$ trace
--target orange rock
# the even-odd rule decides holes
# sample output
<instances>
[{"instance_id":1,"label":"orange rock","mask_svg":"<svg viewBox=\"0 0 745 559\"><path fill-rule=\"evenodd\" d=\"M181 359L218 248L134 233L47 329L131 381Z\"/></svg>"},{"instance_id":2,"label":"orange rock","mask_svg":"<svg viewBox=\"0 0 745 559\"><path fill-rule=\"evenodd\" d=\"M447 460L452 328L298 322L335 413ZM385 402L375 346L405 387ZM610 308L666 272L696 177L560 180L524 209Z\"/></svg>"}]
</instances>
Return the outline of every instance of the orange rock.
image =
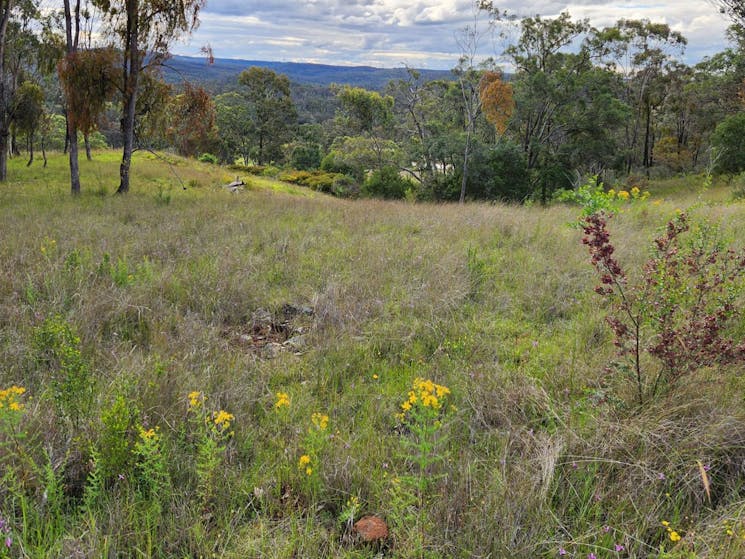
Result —
<instances>
[{"instance_id":1,"label":"orange rock","mask_svg":"<svg viewBox=\"0 0 745 559\"><path fill-rule=\"evenodd\" d=\"M355 523L353 527L353 534L359 537L360 541L368 543L377 542L387 539L389 534L388 528L385 522L380 518L376 516L365 516Z\"/></svg>"}]
</instances>

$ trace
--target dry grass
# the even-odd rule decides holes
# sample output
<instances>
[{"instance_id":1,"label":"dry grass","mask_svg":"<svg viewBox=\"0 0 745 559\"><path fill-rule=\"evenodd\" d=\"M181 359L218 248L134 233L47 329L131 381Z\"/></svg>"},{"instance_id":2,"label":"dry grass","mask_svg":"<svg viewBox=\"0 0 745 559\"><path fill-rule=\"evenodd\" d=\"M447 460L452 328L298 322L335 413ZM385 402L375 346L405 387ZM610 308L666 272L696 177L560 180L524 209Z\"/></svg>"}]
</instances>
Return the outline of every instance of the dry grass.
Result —
<instances>
[{"instance_id":1,"label":"dry grass","mask_svg":"<svg viewBox=\"0 0 745 559\"><path fill-rule=\"evenodd\" d=\"M693 382L635 415L601 402L599 391L608 385L605 369L614 352L579 231L567 225L576 218L577 208L486 205L418 205L297 195L280 184L258 181L238 195L219 188L233 177L216 167L177 161L176 171L193 186L183 191L161 161L145 157L135 162L132 193L125 197L112 196L117 159L106 152L84 168L84 196L71 200L65 187L62 157L52 159L49 171L11 165L11 183L0 186L0 363L0 387L23 384L31 395L24 424L38 461L44 462L44 448L53 454L53 473L61 479L92 459L87 449L101 447L101 420L117 395L123 395L144 427L160 425L171 483L156 507L125 483L107 479L107 495L84 513L67 488L60 528L41 543L22 531L17 495L0 489L0 514L13 519L16 540L25 538L29 556L58 556L77 548L96 556L131 555L136 548L151 556L371 557L378 552L344 545L339 517L349 496L359 496L363 512L406 517L391 504L391 477L411 474L394 416L414 377L430 378L451 388L458 409L443 428L436 482L419 504L417 529L395 534L385 553L391 556L555 557L563 547L578 557L739 557L743 547L721 536L716 522L741 523L744 446L739 371L703 371ZM78 430L43 410L53 408L53 387L34 356L32 337L46 318L58 315L81 336L80 348L91 368L96 395L92 411ZM189 431L186 395L195 389L207 393L209 405L235 414L234 434L223 454L209 500L199 495L194 436ZM669 200L632 209L612 221L620 259L633 266L643 263L650 240L676 208L700 196L666 187ZM299 350L282 350L271 360L252 336L262 310L304 340ZM328 412L331 425L312 484L297 467L297 457L307 451L310 414ZM730 234L743 229L742 205L701 204L698 215L722 222ZM41 510L46 481L37 471L23 488L29 508ZM675 547L658 523L672 521L685 537ZM696 461L710 467L711 503L706 497ZM288 392L292 405L280 414L274 407L276 391ZM721 187L706 194L711 202L723 198Z\"/></svg>"}]
</instances>

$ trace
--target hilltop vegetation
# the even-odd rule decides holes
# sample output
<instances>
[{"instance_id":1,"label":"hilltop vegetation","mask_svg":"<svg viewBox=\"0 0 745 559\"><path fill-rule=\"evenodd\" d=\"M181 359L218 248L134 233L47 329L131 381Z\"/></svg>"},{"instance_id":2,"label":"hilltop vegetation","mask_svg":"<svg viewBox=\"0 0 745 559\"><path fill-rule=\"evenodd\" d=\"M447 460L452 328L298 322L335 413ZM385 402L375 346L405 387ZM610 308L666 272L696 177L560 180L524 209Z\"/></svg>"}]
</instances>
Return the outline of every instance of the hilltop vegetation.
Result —
<instances>
[{"instance_id":1,"label":"hilltop vegetation","mask_svg":"<svg viewBox=\"0 0 745 559\"><path fill-rule=\"evenodd\" d=\"M375 557L589 557L738 558L745 552L742 481L745 440L741 365L701 365L638 406L634 382L611 363L618 360L607 318L615 307L593 290L599 281L576 223L579 206L439 205L340 200L257 176L237 195L221 188L231 171L174 158L185 191L162 160L143 155L134 161L132 190L127 197L107 196L117 169L112 151L81 164L82 178L90 187L77 198L68 197L63 158L55 154L45 172L11 159L14 180L0 188L2 230L0 296L0 464L0 524L10 557ZM742 250L743 208L724 183L698 193L689 185L652 183L648 200L622 200L609 226L616 254L634 284L664 224L689 206L692 224L720 224L719 239ZM383 544L367 545L356 540L350 526L366 514L383 518L391 533ZM740 317L722 333L741 339L745 324ZM741 309L741 291L732 291Z\"/></svg>"},{"instance_id":2,"label":"hilltop vegetation","mask_svg":"<svg viewBox=\"0 0 745 559\"><path fill-rule=\"evenodd\" d=\"M488 29L515 38L493 59L479 60L476 46L487 39L484 25L465 29L460 38L461 53L449 74L404 68L394 70L223 60L205 46L205 59L170 58L168 47L181 34L188 34L196 25L203 0L193 0L167 11L148 1L122 19L118 3L94 3L95 10L76 19L67 4L67 18L40 10L34 1L14 5L0 43L8 46L0 71L0 180L4 180L6 154L34 156L35 152L58 142L63 121L70 138L122 147L119 193L127 192L130 155L138 149L151 149L247 167L271 165L284 171L332 175L314 181L321 190L343 197L407 198L424 201L483 200L546 204L597 176L606 189L627 190L644 180L670 178L690 173L737 175L744 171L742 90L745 77L745 35L737 8L730 9L733 20L726 49L691 66L681 62L688 39L665 23L625 19L600 28L564 12L554 17L507 18L488 2L478 2L481 16L492 24ZM77 177L77 142L69 142L72 193L83 187ZM145 26L140 36L132 33L134 19Z\"/></svg>"}]
</instances>

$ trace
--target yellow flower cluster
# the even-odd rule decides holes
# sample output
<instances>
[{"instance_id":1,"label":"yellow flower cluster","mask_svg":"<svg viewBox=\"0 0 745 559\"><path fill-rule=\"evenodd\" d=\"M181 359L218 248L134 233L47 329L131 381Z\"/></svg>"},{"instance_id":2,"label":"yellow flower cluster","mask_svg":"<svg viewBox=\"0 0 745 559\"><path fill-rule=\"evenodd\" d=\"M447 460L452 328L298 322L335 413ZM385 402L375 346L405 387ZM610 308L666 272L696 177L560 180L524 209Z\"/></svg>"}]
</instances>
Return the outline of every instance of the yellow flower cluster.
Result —
<instances>
[{"instance_id":1,"label":"yellow flower cluster","mask_svg":"<svg viewBox=\"0 0 745 559\"><path fill-rule=\"evenodd\" d=\"M56 240L47 238L45 238L42 243L40 247L40 251L42 255L46 256L48 252L53 252L56 247Z\"/></svg>"},{"instance_id":2,"label":"yellow flower cluster","mask_svg":"<svg viewBox=\"0 0 745 559\"><path fill-rule=\"evenodd\" d=\"M140 438L144 441L157 441L158 437L157 430L158 432L158 427L154 428L151 428L147 430L141 427L140 430Z\"/></svg>"},{"instance_id":3,"label":"yellow flower cluster","mask_svg":"<svg viewBox=\"0 0 745 559\"><path fill-rule=\"evenodd\" d=\"M190 408L196 408L200 406L206 398L200 391L193 391L188 394Z\"/></svg>"},{"instance_id":4,"label":"yellow flower cluster","mask_svg":"<svg viewBox=\"0 0 745 559\"><path fill-rule=\"evenodd\" d=\"M316 412L311 415L311 420L313 424L317 429L322 431L327 429L329 418L329 416L327 415Z\"/></svg>"},{"instance_id":5,"label":"yellow flower cluster","mask_svg":"<svg viewBox=\"0 0 745 559\"><path fill-rule=\"evenodd\" d=\"M226 431L230 427L231 423L234 419L234 415L223 410L213 412L213 421L216 427L222 432Z\"/></svg>"},{"instance_id":6,"label":"yellow flower cluster","mask_svg":"<svg viewBox=\"0 0 745 559\"><path fill-rule=\"evenodd\" d=\"M612 199L613 198L617 198L624 201L633 200L646 200L651 194L647 191L642 192L639 187L633 186L629 191L625 190L615 191L614 189L610 189L607 193L607 196Z\"/></svg>"},{"instance_id":7,"label":"yellow flower cluster","mask_svg":"<svg viewBox=\"0 0 745 559\"><path fill-rule=\"evenodd\" d=\"M442 407L442 403L450 393L450 389L445 386L437 384L430 380L426 380L421 378L416 378L412 385L412 390L408 393L408 398L401 406L404 412L410 410L412 406L418 403L424 407L428 407L438 410Z\"/></svg>"},{"instance_id":8,"label":"yellow flower cluster","mask_svg":"<svg viewBox=\"0 0 745 559\"><path fill-rule=\"evenodd\" d=\"M288 394L283 392L276 392L276 401L274 405L275 409L280 409L283 407L289 407L291 402Z\"/></svg>"},{"instance_id":9,"label":"yellow flower cluster","mask_svg":"<svg viewBox=\"0 0 745 559\"><path fill-rule=\"evenodd\" d=\"M660 523L666 528L669 537L672 542L677 542L681 540L681 537L679 533L671 528L669 521L664 520Z\"/></svg>"},{"instance_id":10,"label":"yellow flower cluster","mask_svg":"<svg viewBox=\"0 0 745 559\"><path fill-rule=\"evenodd\" d=\"M21 411L24 407L22 403L19 402L19 398L25 393L25 388L14 385L7 389L0 390L0 409L7 408L12 411Z\"/></svg>"},{"instance_id":11,"label":"yellow flower cluster","mask_svg":"<svg viewBox=\"0 0 745 559\"><path fill-rule=\"evenodd\" d=\"M310 455L305 454L299 457L298 466L301 470L305 470L306 475L310 476L313 470L310 466L311 460Z\"/></svg>"},{"instance_id":12,"label":"yellow flower cluster","mask_svg":"<svg viewBox=\"0 0 745 559\"><path fill-rule=\"evenodd\" d=\"M737 530L736 526L730 524L730 520L725 519L723 523L724 525L726 535L732 537L738 537ZM745 541L745 530L741 530L740 537Z\"/></svg>"},{"instance_id":13,"label":"yellow flower cluster","mask_svg":"<svg viewBox=\"0 0 745 559\"><path fill-rule=\"evenodd\" d=\"M428 409L437 411L441 410L446 402L448 397L451 393L450 388L435 383L431 380L418 377L413 382L407 398L401 405L401 412L395 415L401 421L405 421L407 413L415 407L422 409ZM452 405L450 408L454 409Z\"/></svg>"}]
</instances>

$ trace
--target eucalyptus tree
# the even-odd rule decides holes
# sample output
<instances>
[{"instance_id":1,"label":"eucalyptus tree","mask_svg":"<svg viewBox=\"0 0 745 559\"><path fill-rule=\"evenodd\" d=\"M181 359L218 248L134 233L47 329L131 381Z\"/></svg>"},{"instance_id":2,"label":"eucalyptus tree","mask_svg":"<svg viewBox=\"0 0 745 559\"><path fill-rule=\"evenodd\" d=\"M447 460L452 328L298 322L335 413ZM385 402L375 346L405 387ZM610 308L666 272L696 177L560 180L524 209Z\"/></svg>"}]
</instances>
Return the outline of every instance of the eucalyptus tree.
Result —
<instances>
[{"instance_id":1,"label":"eucalyptus tree","mask_svg":"<svg viewBox=\"0 0 745 559\"><path fill-rule=\"evenodd\" d=\"M574 21L568 12L563 12L557 18L527 17L519 21L520 33L518 40L506 49L505 54L515 67L514 88L515 109L510 128L517 137L525 154L528 168L532 171L534 186L543 202L547 201L552 189L570 185L572 170L565 154L567 144L577 138L578 123L574 117L582 112L578 106L592 100L587 89L591 82L587 77L594 69L592 53L585 38L592 31L587 20Z\"/></svg>"},{"instance_id":2,"label":"eucalyptus tree","mask_svg":"<svg viewBox=\"0 0 745 559\"><path fill-rule=\"evenodd\" d=\"M14 126L25 135L29 157L27 164L29 166L33 163L34 157L34 138L42 123L44 114L44 94L42 88L37 84L30 81L25 81L18 89L14 101Z\"/></svg>"},{"instance_id":3,"label":"eucalyptus tree","mask_svg":"<svg viewBox=\"0 0 745 559\"><path fill-rule=\"evenodd\" d=\"M297 124L297 113L291 97L289 78L282 74L278 74L268 68L252 67L239 74L238 83L243 86L240 92L248 102L252 126L250 126L252 138L254 143L253 152L259 165L280 158L282 154L281 148L283 144L289 140L292 127Z\"/></svg>"},{"instance_id":4,"label":"eucalyptus tree","mask_svg":"<svg viewBox=\"0 0 745 559\"><path fill-rule=\"evenodd\" d=\"M394 100L391 96L357 87L346 86L337 93L341 104L336 120L347 130L360 137L354 143L359 146L367 145L372 151L373 156L369 165L377 170L381 170L384 166L397 166L399 150L393 139L393 110Z\"/></svg>"},{"instance_id":5,"label":"eucalyptus tree","mask_svg":"<svg viewBox=\"0 0 745 559\"><path fill-rule=\"evenodd\" d=\"M15 104L14 100L18 88L22 82L22 75L24 68L28 63L28 47L33 44L35 39L29 28L30 22L37 14L37 4L35 0L0 0L0 181L5 181L7 177L7 161L11 124L14 118Z\"/></svg>"},{"instance_id":6,"label":"eucalyptus tree","mask_svg":"<svg viewBox=\"0 0 745 559\"><path fill-rule=\"evenodd\" d=\"M239 156L245 166L249 165L251 154L250 150L255 127L250 105L244 96L234 91L219 95L215 99L216 123L218 130L219 157L222 162L233 164Z\"/></svg>"},{"instance_id":7,"label":"eucalyptus tree","mask_svg":"<svg viewBox=\"0 0 745 559\"><path fill-rule=\"evenodd\" d=\"M687 41L682 34L671 29L667 24L655 23L644 20L619 20L616 25L598 32L595 41L603 51L602 56L608 66L624 76L622 99L634 110L625 131L626 171L630 172L634 166L641 164L646 170L653 165L654 135L656 111L663 103L668 92L665 86L666 76L674 69L677 57L683 54Z\"/></svg>"},{"instance_id":8,"label":"eucalyptus tree","mask_svg":"<svg viewBox=\"0 0 745 559\"><path fill-rule=\"evenodd\" d=\"M715 6L719 7L720 12L726 14L737 24L745 24L745 4L740 0L710 0Z\"/></svg>"},{"instance_id":9,"label":"eucalyptus tree","mask_svg":"<svg viewBox=\"0 0 745 559\"><path fill-rule=\"evenodd\" d=\"M148 68L162 64L167 57L170 45L181 35L190 33L198 26L200 9L205 5L205 0L180 0L176 1L152 0L93 0L94 6L100 10L109 35L122 54L121 74L119 82L122 98L121 124L123 144L123 153L120 168L120 183L116 193L127 193L130 185L130 170L132 155L135 149L135 129L137 110L137 101L142 73Z\"/></svg>"}]
</instances>

